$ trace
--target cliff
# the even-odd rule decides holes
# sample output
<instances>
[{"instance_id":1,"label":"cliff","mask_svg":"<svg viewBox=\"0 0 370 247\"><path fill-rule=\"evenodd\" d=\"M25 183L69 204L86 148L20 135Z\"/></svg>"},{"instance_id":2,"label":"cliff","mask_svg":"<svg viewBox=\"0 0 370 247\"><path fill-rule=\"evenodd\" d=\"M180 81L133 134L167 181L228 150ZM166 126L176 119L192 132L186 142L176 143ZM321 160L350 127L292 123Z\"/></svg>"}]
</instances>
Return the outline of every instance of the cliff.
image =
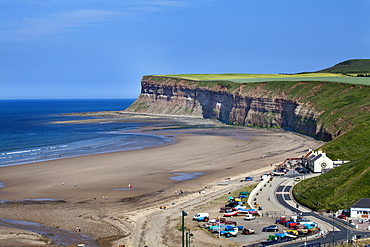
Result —
<instances>
[{"instance_id":1,"label":"cliff","mask_svg":"<svg viewBox=\"0 0 370 247\"><path fill-rule=\"evenodd\" d=\"M235 83L227 81L196 81L160 76L144 76L141 83L142 89L139 98L125 111L132 112L177 115L187 115L208 118L214 118L226 123L237 125L283 128L306 134L324 140L332 140L346 129L338 129L331 126L326 126L320 117L324 112L314 102L306 99L312 94L316 94L321 90L325 90L324 84L333 84L347 89L348 85L340 84L336 85L332 82L272 82L250 83ZM306 87L306 97L295 93L298 88L301 92Z\"/></svg>"}]
</instances>

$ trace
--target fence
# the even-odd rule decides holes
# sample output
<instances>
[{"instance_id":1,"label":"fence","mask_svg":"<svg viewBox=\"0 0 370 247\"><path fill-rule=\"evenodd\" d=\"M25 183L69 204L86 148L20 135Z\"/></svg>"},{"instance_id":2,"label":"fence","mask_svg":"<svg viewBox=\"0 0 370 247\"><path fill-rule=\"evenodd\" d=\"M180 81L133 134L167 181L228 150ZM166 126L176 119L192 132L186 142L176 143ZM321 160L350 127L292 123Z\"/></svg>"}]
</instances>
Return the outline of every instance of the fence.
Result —
<instances>
[{"instance_id":1,"label":"fence","mask_svg":"<svg viewBox=\"0 0 370 247\"><path fill-rule=\"evenodd\" d=\"M265 214L267 217L271 217L272 219L279 218L282 216L286 216L287 215L285 211L266 211Z\"/></svg>"}]
</instances>

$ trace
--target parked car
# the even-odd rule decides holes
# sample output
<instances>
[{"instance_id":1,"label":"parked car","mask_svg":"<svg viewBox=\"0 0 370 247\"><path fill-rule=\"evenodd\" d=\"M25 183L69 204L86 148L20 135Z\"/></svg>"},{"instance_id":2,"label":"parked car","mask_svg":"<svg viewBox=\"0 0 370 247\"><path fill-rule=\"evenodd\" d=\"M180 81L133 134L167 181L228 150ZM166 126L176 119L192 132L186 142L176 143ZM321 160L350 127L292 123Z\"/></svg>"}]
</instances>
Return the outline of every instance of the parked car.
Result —
<instances>
[{"instance_id":1,"label":"parked car","mask_svg":"<svg viewBox=\"0 0 370 247\"><path fill-rule=\"evenodd\" d=\"M230 230L220 231L220 235L222 235L226 237L224 238L235 237L236 237L238 233L238 228L234 228L236 229Z\"/></svg>"},{"instance_id":2,"label":"parked car","mask_svg":"<svg viewBox=\"0 0 370 247\"><path fill-rule=\"evenodd\" d=\"M240 202L237 202L233 201L235 202L230 202L224 206L227 207L234 208L235 207L240 204L238 203Z\"/></svg>"},{"instance_id":3,"label":"parked car","mask_svg":"<svg viewBox=\"0 0 370 247\"><path fill-rule=\"evenodd\" d=\"M253 181L253 177L247 177L246 176L245 181Z\"/></svg>"},{"instance_id":4,"label":"parked car","mask_svg":"<svg viewBox=\"0 0 370 247\"><path fill-rule=\"evenodd\" d=\"M290 170L284 167L281 167L280 169L279 167L277 171L279 172L283 172L286 173Z\"/></svg>"},{"instance_id":5,"label":"parked car","mask_svg":"<svg viewBox=\"0 0 370 247\"><path fill-rule=\"evenodd\" d=\"M302 171L302 169L305 169L301 167L297 167L294 169L298 172Z\"/></svg>"},{"instance_id":6,"label":"parked car","mask_svg":"<svg viewBox=\"0 0 370 247\"><path fill-rule=\"evenodd\" d=\"M268 231L274 232L278 232L279 230L277 225L272 225L265 227L261 230L264 232L270 232Z\"/></svg>"},{"instance_id":7,"label":"parked car","mask_svg":"<svg viewBox=\"0 0 370 247\"><path fill-rule=\"evenodd\" d=\"M255 216L253 214L249 214L249 213L245 215L244 220L251 220L255 219Z\"/></svg>"},{"instance_id":8,"label":"parked car","mask_svg":"<svg viewBox=\"0 0 370 247\"><path fill-rule=\"evenodd\" d=\"M349 209L344 209L344 211L343 209L341 214L346 216L349 217L350 215L350 213Z\"/></svg>"},{"instance_id":9,"label":"parked car","mask_svg":"<svg viewBox=\"0 0 370 247\"><path fill-rule=\"evenodd\" d=\"M207 213L198 213L194 215L193 220L202 221L208 222L209 220L209 214Z\"/></svg>"},{"instance_id":10,"label":"parked car","mask_svg":"<svg viewBox=\"0 0 370 247\"><path fill-rule=\"evenodd\" d=\"M305 174L308 173L308 170L303 168L299 171L297 172L301 173Z\"/></svg>"},{"instance_id":11,"label":"parked car","mask_svg":"<svg viewBox=\"0 0 370 247\"><path fill-rule=\"evenodd\" d=\"M237 226L237 222L235 221L224 221L224 224L227 225L232 225ZM222 218L221 217L221 219L222 219Z\"/></svg>"},{"instance_id":12,"label":"parked car","mask_svg":"<svg viewBox=\"0 0 370 247\"><path fill-rule=\"evenodd\" d=\"M338 219L342 219L346 220L347 219L346 215L342 215L344 214L337 216Z\"/></svg>"},{"instance_id":13,"label":"parked car","mask_svg":"<svg viewBox=\"0 0 370 247\"><path fill-rule=\"evenodd\" d=\"M242 234L246 235L253 234L255 233L253 229L244 228L242 231Z\"/></svg>"},{"instance_id":14,"label":"parked car","mask_svg":"<svg viewBox=\"0 0 370 247\"><path fill-rule=\"evenodd\" d=\"M301 181L301 178L299 177L297 177L293 180L297 181Z\"/></svg>"}]
</instances>

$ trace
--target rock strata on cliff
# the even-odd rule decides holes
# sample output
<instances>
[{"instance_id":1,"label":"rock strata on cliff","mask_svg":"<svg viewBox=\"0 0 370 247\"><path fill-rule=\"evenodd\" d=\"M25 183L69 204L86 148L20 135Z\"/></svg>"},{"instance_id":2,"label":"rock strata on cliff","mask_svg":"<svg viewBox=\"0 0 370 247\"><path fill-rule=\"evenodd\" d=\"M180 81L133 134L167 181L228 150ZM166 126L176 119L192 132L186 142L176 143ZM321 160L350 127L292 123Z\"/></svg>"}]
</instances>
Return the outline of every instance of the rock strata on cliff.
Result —
<instances>
[{"instance_id":1,"label":"rock strata on cliff","mask_svg":"<svg viewBox=\"0 0 370 247\"><path fill-rule=\"evenodd\" d=\"M214 82L195 81L161 76L144 76L141 83L142 89L139 98L125 111L128 112L192 116L217 119L225 123L236 125L281 128L287 129L310 135L323 140L330 140L337 135L334 131L328 131L319 117L324 111L318 111L309 101L301 99L299 94L295 96L288 92L295 90L301 86L305 86L309 82L297 82L291 83L289 89L281 89L270 86L275 82L252 83L244 83L242 84L224 81ZM323 85L318 83L307 92L311 96L317 92ZM283 85L283 81L278 85Z\"/></svg>"}]
</instances>

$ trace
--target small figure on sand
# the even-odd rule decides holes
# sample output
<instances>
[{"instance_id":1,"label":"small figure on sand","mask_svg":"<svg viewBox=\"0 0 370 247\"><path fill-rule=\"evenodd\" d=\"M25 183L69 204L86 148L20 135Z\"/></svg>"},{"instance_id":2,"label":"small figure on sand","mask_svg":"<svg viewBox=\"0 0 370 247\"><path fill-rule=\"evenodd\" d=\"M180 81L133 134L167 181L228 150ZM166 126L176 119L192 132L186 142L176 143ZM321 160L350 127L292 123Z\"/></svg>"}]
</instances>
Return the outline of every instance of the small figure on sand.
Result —
<instances>
[{"instance_id":1,"label":"small figure on sand","mask_svg":"<svg viewBox=\"0 0 370 247\"><path fill-rule=\"evenodd\" d=\"M76 232L81 232L81 228L78 226L76 226Z\"/></svg>"},{"instance_id":2,"label":"small figure on sand","mask_svg":"<svg viewBox=\"0 0 370 247\"><path fill-rule=\"evenodd\" d=\"M129 183L128 188L131 189L132 187L131 183L130 185Z\"/></svg>"}]
</instances>

